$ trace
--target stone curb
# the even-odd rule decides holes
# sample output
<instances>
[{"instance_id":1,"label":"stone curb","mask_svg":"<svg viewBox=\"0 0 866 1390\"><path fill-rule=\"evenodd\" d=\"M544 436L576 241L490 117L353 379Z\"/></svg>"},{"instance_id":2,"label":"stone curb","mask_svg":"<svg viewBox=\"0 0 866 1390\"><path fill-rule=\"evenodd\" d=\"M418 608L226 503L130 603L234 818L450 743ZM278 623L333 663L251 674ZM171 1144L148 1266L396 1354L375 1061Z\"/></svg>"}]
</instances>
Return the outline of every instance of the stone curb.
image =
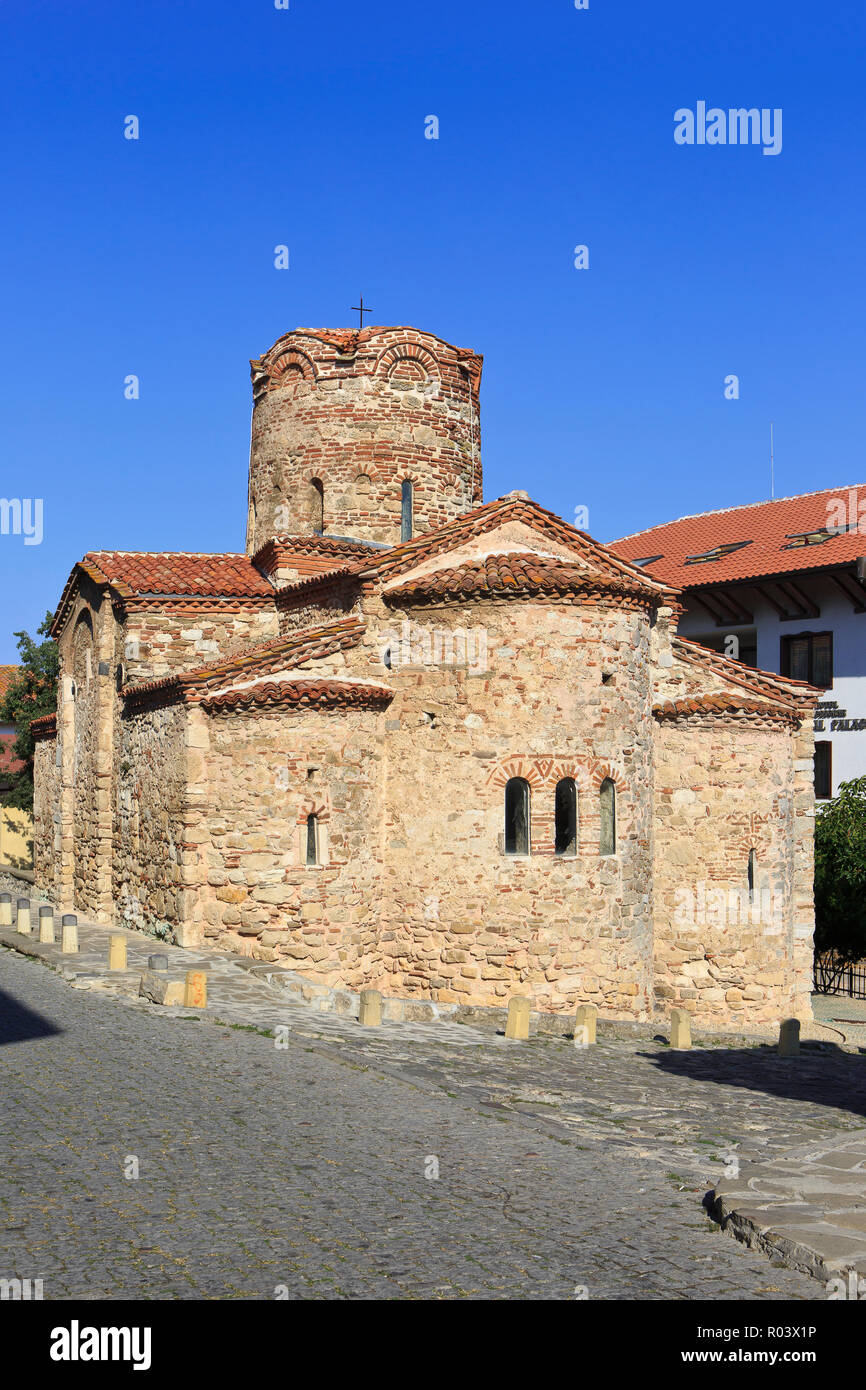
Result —
<instances>
[{"instance_id":1,"label":"stone curb","mask_svg":"<svg viewBox=\"0 0 866 1390\"><path fill-rule=\"evenodd\" d=\"M746 1162L736 1178L723 1178L712 1191L709 1201L714 1218L739 1241L825 1283L836 1277L866 1276L866 1137L848 1137L833 1143L814 1143L794 1148L768 1162Z\"/></svg>"}]
</instances>

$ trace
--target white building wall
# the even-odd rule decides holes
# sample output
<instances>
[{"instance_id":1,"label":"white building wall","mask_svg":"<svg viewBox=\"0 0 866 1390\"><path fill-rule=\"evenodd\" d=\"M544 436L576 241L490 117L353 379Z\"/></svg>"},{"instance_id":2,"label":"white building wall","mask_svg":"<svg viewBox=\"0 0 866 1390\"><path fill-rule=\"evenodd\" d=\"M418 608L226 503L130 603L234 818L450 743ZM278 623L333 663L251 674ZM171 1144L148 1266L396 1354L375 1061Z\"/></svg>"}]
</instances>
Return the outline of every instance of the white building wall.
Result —
<instances>
[{"instance_id":1,"label":"white building wall","mask_svg":"<svg viewBox=\"0 0 866 1390\"><path fill-rule=\"evenodd\" d=\"M839 711L819 711L815 726L816 739L832 742L833 795L837 794L840 783L866 774L866 613L855 613L851 604L826 577L801 575L794 581L820 608L820 617L782 621L774 608L752 590L738 589L738 598L754 615L754 627L717 627L696 601L684 594L687 610L679 624L680 635L698 641L711 639L714 644L729 634L738 636L746 644L752 631L757 635L757 666L773 672L780 672L781 638L809 632L833 632L833 685L822 698L821 705L835 703ZM862 727L843 727L847 723L856 726L858 720Z\"/></svg>"}]
</instances>

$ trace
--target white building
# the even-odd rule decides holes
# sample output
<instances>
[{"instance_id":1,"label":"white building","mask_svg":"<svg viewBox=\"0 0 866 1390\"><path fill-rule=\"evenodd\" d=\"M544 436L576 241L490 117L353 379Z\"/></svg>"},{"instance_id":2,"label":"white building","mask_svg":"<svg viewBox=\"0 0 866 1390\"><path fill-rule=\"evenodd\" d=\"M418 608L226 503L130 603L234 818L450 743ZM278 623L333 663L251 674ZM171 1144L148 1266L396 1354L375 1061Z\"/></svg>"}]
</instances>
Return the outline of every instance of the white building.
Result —
<instances>
[{"instance_id":1,"label":"white building","mask_svg":"<svg viewBox=\"0 0 866 1390\"><path fill-rule=\"evenodd\" d=\"M610 549L681 590L685 612L679 624L679 633L752 666L806 680L827 690L816 711L815 785L820 800L836 794L841 782L866 774L866 485L847 486L682 518L612 542Z\"/></svg>"}]
</instances>

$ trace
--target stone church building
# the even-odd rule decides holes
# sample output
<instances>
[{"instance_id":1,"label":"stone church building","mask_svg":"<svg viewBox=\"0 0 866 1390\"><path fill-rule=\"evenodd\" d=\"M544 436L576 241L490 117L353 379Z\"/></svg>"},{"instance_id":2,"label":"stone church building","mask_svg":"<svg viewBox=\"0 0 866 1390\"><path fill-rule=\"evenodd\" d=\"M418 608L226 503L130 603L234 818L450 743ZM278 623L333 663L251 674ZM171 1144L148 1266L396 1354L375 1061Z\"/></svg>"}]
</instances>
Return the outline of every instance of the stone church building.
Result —
<instances>
[{"instance_id":1,"label":"stone church building","mask_svg":"<svg viewBox=\"0 0 866 1390\"><path fill-rule=\"evenodd\" d=\"M296 329L252 363L253 409L246 554L90 552L72 569L53 622L62 664L56 715L36 721L36 881L68 909L142 928L171 928L176 941L281 962L316 982L452 1003L497 1004L519 991L543 1011L568 1013L588 1001L609 1017L644 1019L677 1004L704 1025L730 1027L810 1014L812 938L812 686L736 663L677 636L678 592L517 492L483 504L479 418L480 356L413 328L368 327L360 331Z\"/></svg>"}]
</instances>

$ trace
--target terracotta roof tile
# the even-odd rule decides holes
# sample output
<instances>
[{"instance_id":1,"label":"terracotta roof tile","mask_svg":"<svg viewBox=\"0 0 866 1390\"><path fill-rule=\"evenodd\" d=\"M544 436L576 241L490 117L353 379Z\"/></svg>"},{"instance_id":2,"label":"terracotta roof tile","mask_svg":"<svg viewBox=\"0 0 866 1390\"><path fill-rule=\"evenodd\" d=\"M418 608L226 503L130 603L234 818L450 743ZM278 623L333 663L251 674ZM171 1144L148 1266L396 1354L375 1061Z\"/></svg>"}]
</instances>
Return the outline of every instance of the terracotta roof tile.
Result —
<instances>
[{"instance_id":1,"label":"terracotta roof tile","mask_svg":"<svg viewBox=\"0 0 866 1390\"><path fill-rule=\"evenodd\" d=\"M0 698L4 697L10 686L16 678L21 668L19 665L11 664L7 665L0 665Z\"/></svg>"},{"instance_id":2,"label":"terracotta roof tile","mask_svg":"<svg viewBox=\"0 0 866 1390\"><path fill-rule=\"evenodd\" d=\"M224 596L238 597L257 596L272 596L273 588L247 555L235 553L213 554L208 553L99 551L86 553L82 564L96 570L112 585L123 584L132 594Z\"/></svg>"},{"instance_id":3,"label":"terracotta roof tile","mask_svg":"<svg viewBox=\"0 0 866 1390\"><path fill-rule=\"evenodd\" d=\"M773 722L793 727L800 723L800 717L796 711L777 702L771 703L726 693L722 694L708 694L666 702L653 707L653 715L659 721L676 719L698 715L742 715L750 717L760 716Z\"/></svg>"},{"instance_id":4,"label":"terracotta roof tile","mask_svg":"<svg viewBox=\"0 0 866 1390\"><path fill-rule=\"evenodd\" d=\"M334 680L302 680L298 681L262 682L242 690L231 691L202 699L202 707L210 711L222 712L259 706L288 704L304 708L366 707L389 704L395 692L388 687L372 684Z\"/></svg>"},{"instance_id":5,"label":"terracotta roof tile","mask_svg":"<svg viewBox=\"0 0 866 1390\"><path fill-rule=\"evenodd\" d=\"M128 708L133 710L154 703L171 703L178 699L195 700L231 680L241 680L258 673L265 674L283 669L288 665L301 665L308 661L322 659L358 644L365 630L365 623L355 616L332 623L284 635L247 648L234 655L181 672L149 681L125 685L121 692Z\"/></svg>"},{"instance_id":6,"label":"terracotta roof tile","mask_svg":"<svg viewBox=\"0 0 866 1390\"><path fill-rule=\"evenodd\" d=\"M833 488L811 493L681 518L610 543L609 550L630 561L655 557L644 572L679 588L702 588L717 584L852 563L866 552L866 535L856 528L858 499L866 512L866 484ZM855 523L855 528L820 539L829 522L838 522L843 512L846 519ZM718 558L689 563L692 559L741 542L747 543ZM792 544L792 540L810 533L819 538L818 544ZM866 533L866 514L862 523Z\"/></svg>"},{"instance_id":7,"label":"terracotta roof tile","mask_svg":"<svg viewBox=\"0 0 866 1390\"><path fill-rule=\"evenodd\" d=\"M453 568L436 570L385 591L384 598L433 601L443 598L479 597L520 598L539 596L616 594L645 599L658 597L658 590L652 590L637 576L617 574L599 574L584 565L546 557L530 552L509 552L489 555Z\"/></svg>"},{"instance_id":8,"label":"terracotta roof tile","mask_svg":"<svg viewBox=\"0 0 866 1390\"><path fill-rule=\"evenodd\" d=\"M30 721L30 729L31 733L35 739L48 738L56 736L56 713L50 713Z\"/></svg>"}]
</instances>

